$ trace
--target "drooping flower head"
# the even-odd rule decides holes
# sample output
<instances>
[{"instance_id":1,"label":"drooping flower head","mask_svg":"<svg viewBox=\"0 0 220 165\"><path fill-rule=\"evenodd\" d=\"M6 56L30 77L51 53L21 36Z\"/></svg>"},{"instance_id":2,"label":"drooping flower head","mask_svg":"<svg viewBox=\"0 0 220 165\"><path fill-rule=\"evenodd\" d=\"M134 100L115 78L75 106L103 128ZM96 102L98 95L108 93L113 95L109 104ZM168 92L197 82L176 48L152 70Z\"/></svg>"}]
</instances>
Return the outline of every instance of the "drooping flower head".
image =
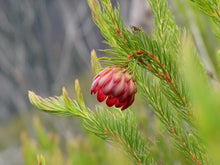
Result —
<instances>
[{"instance_id":1,"label":"drooping flower head","mask_svg":"<svg viewBox=\"0 0 220 165\"><path fill-rule=\"evenodd\" d=\"M91 89L91 94L96 94L97 92L97 99L99 102L103 102L106 98L106 104L110 107L114 105L116 106L114 107L122 107L121 111L127 108L133 103L135 98L135 94L137 91L137 87L135 82L135 78L127 71L123 68L114 66L109 66L102 71L97 75L95 77L92 84Z\"/></svg>"}]
</instances>

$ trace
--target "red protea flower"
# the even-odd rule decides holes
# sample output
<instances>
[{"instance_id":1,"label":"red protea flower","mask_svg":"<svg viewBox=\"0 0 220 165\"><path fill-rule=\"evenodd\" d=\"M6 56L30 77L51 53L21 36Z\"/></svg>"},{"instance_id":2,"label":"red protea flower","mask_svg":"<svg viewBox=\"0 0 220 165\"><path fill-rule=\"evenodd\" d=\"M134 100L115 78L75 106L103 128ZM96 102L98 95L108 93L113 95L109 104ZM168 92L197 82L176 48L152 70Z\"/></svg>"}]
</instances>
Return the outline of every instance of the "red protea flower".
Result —
<instances>
[{"instance_id":1,"label":"red protea flower","mask_svg":"<svg viewBox=\"0 0 220 165\"><path fill-rule=\"evenodd\" d=\"M121 111L127 108L133 103L135 98L135 94L137 90L137 87L135 82L135 78L127 71L123 68L114 66L110 66L105 69L101 72L95 77L91 87L91 94L96 94L97 92L97 99L99 102L103 102L107 97L106 104L110 107L114 105L116 106L114 107L122 107Z\"/></svg>"}]
</instances>

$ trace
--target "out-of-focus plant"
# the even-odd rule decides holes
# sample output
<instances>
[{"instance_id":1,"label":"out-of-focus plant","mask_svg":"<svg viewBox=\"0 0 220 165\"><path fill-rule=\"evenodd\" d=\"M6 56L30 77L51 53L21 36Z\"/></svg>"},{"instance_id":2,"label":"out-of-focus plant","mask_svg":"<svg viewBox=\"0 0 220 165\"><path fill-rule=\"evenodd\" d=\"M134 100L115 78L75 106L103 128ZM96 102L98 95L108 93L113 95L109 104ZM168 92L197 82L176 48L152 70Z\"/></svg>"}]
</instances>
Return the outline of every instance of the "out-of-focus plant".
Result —
<instances>
[{"instance_id":1,"label":"out-of-focus plant","mask_svg":"<svg viewBox=\"0 0 220 165\"><path fill-rule=\"evenodd\" d=\"M46 131L41 124L39 118L35 117L34 120L34 126L36 135L36 139L29 137L24 131L21 135L22 145L22 151L25 165L36 164L36 161L40 165L54 164L65 165L74 165L72 164L83 165L88 164L95 165L100 164L100 165L108 163L109 164L130 164L128 160L124 155L119 152L116 152L119 157L122 158L117 158L110 162L115 156L114 154L115 150L106 145L103 141L94 136L89 135L85 137L79 136L74 139L61 139L60 136L54 133ZM66 144L63 146L61 145Z\"/></svg>"},{"instance_id":2,"label":"out-of-focus plant","mask_svg":"<svg viewBox=\"0 0 220 165\"><path fill-rule=\"evenodd\" d=\"M220 142L219 144L220 134L220 122L219 79L219 61L211 60L214 66L211 73L204 65L205 63L200 58L199 44L196 46L189 32L178 27L170 10L166 0L148 0L149 4L154 15L154 24L155 28L153 34L148 35L140 28L134 27L130 29L124 24L120 16L120 6L113 8L110 0L88 0L95 24L97 25L110 48L103 51L113 57L97 58L94 51L92 53L92 66L95 74L99 74L94 79L91 90L92 93L97 93L97 99L101 102L105 100L108 106L112 107L110 110L102 106L98 106L93 110L89 109L85 104L83 99L78 80L76 80L75 84L77 96L76 100L71 100L65 88L63 88L63 94L59 97L42 98L33 92L29 91L29 99L37 108L46 112L60 116L70 116L77 117L81 122L85 129L108 142L119 145L136 164L161 164L161 158L153 149L155 145L159 150L163 148L171 148L170 143L165 144L158 142L154 143L149 135L139 128L137 119L132 110L120 111L132 105L136 89L148 106L147 110L151 110L157 118L162 129L158 128L165 135L169 134L169 138L175 146L175 151L179 151L185 160L179 159L175 161L185 164L219 164ZM193 1L209 15L211 20L218 25L219 18L219 12L220 2L216 0L204 0L202 4L198 1ZM218 38L219 26L213 26L213 30ZM169 155L166 154L162 162L173 164L169 162ZM214 55L207 52L207 56L213 59L217 59L217 53ZM99 73L102 69L99 62L107 66L111 66ZM113 105L123 108L112 108ZM134 107L138 114L139 109ZM155 140L160 140L156 136Z\"/></svg>"},{"instance_id":3,"label":"out-of-focus plant","mask_svg":"<svg viewBox=\"0 0 220 165\"><path fill-rule=\"evenodd\" d=\"M34 125L37 137L37 140L32 139L28 137L28 136L24 131L21 135L22 145L22 150L24 157L24 164L28 165L29 164L36 164L37 160L36 162L37 158L39 163L44 158L40 158L42 157L38 154L44 154L47 153L47 156L51 158L47 161L47 162L51 164L57 164L55 163L62 164L63 164L64 161L63 156L60 149L59 150L60 140L59 136L52 133L47 133L43 128L38 118L34 118Z\"/></svg>"},{"instance_id":4,"label":"out-of-focus plant","mask_svg":"<svg viewBox=\"0 0 220 165\"><path fill-rule=\"evenodd\" d=\"M45 165L45 160L43 156L42 155L38 155L37 157L38 163L38 165Z\"/></svg>"}]
</instances>

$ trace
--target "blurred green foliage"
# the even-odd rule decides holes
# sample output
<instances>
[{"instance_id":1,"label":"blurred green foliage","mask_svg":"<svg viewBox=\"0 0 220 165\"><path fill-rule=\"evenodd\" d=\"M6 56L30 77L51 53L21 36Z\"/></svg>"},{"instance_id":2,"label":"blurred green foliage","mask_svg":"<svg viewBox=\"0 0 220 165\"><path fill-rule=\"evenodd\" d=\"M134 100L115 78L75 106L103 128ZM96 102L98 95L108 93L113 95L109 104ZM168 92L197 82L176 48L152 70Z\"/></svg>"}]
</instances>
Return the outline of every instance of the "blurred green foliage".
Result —
<instances>
[{"instance_id":1,"label":"blurred green foliage","mask_svg":"<svg viewBox=\"0 0 220 165\"><path fill-rule=\"evenodd\" d=\"M111 165L116 164L131 164L129 160L119 151L116 150L110 146L106 145L104 141L90 134L85 137L79 135L74 139L64 139L61 142L61 137L56 134L51 132L47 132L43 127L38 117L34 117L34 126L36 137L36 139L29 137L25 131L21 135L22 147L22 151L24 160L24 164L27 165L36 164L36 162L43 162L45 158L45 164L50 165L50 164L59 165L71 165L75 164L80 165L84 165L88 164L95 165L99 164L101 165L107 164Z\"/></svg>"}]
</instances>

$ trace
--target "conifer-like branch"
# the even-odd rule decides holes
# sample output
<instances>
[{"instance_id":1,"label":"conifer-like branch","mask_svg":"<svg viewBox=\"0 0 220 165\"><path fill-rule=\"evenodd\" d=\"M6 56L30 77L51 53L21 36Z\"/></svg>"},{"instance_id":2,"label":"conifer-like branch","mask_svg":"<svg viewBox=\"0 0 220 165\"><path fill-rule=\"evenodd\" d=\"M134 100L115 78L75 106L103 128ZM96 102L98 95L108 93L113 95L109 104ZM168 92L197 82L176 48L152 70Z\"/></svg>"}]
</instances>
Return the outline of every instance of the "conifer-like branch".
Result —
<instances>
[{"instance_id":1,"label":"conifer-like branch","mask_svg":"<svg viewBox=\"0 0 220 165\"><path fill-rule=\"evenodd\" d=\"M220 1L218 0L189 0L192 2L200 8L202 12L206 14L206 15L210 17L214 25L214 31L216 35L218 38L219 40L220 38Z\"/></svg>"},{"instance_id":2,"label":"conifer-like branch","mask_svg":"<svg viewBox=\"0 0 220 165\"><path fill-rule=\"evenodd\" d=\"M146 164L147 162L151 162L151 158L149 157L150 151L146 142L142 137L137 126L136 121L134 114L130 111L125 112L125 113L120 110L115 108L114 111L111 112L101 107L97 107L95 112L92 111L84 106L85 105L83 99L81 90L77 79L74 87L76 87L77 99L78 101L70 99L67 92L65 88L63 88L63 95L58 97L42 98L29 90L29 98L32 104L42 111L60 116L73 116L78 117L81 121L84 128L88 131L93 133L103 139L107 141L116 143L120 145L129 154L131 159L139 165Z\"/></svg>"},{"instance_id":3,"label":"conifer-like branch","mask_svg":"<svg viewBox=\"0 0 220 165\"><path fill-rule=\"evenodd\" d=\"M123 65L132 70L137 79L138 87L144 89L141 92L144 97L148 97L148 103L152 103L155 113L170 133L184 153L188 153L188 158L193 160L198 164L204 161L201 155L203 155L199 149L200 147L199 142L196 144L191 144L188 137L188 131L198 140L197 132L193 125L193 117L183 81L180 77L181 73L177 66L177 59L181 54L181 34L168 7L166 0L149 0L150 5L155 18L154 22L155 26L155 34L151 37L146 35L142 29L138 32L127 29L121 20L119 13L120 12L119 7L113 10L109 0L103 0L100 5L97 1L88 0L93 15L94 21L100 29L101 32L107 41L105 42L112 47L112 50L103 50L115 58L103 58L100 60L106 64ZM146 71L143 72L149 71L158 78L158 87L149 88L149 84L145 84L145 79L139 74L138 65ZM151 94L149 91L157 94L154 98L158 97L162 99L152 99ZM94 8L95 4L99 4L98 8ZM156 92L160 87L161 89L160 93ZM160 108L160 104L166 104ZM172 112L173 109L176 113Z\"/></svg>"},{"instance_id":4,"label":"conifer-like branch","mask_svg":"<svg viewBox=\"0 0 220 165\"><path fill-rule=\"evenodd\" d=\"M158 82L155 80L152 81L152 75L147 74L147 78L145 78L146 76L145 72L142 70L137 71L140 73L138 79L138 86L140 87L141 93L143 97L146 101L154 110L155 115L157 116L164 125L164 126L173 138L176 139L176 146L187 155L189 155L186 157L190 158L200 165L206 161L203 159L206 153L201 152L202 148L202 145L197 141L192 144L190 140L191 136L195 137L193 138L198 138L197 135L196 130L193 128L187 128L186 126L179 122L178 116L177 116L171 112L174 111L175 107L174 107L165 101L163 101L167 99L162 95L161 95Z\"/></svg>"},{"instance_id":5,"label":"conifer-like branch","mask_svg":"<svg viewBox=\"0 0 220 165\"><path fill-rule=\"evenodd\" d=\"M158 77L166 81L165 85L174 93L170 97L176 100L177 96L180 104L178 106L184 107L185 109L189 111L188 106L189 106L185 95L178 86L177 80L177 76L176 70L178 70L175 63L173 59L175 53L172 51L174 50L179 52L177 48L175 50L168 45L175 45L175 47L180 46L176 44L181 42L177 40L179 32L176 26L172 25L173 29L169 28L171 32L172 31L177 31L175 36L167 36L167 38L163 38L163 40L166 40L167 44L165 44L165 41L161 42L152 39L145 34L143 30L139 31L137 36L135 31L130 31L124 26L120 16L118 13L120 13L119 7L113 10L111 4L110 0L104 0L101 7L97 0L93 5L93 1L88 1L93 15L94 21L100 29L102 34L106 40L106 43L112 47L112 50L102 50L105 52L115 57L114 59L108 58L102 58L101 60L104 64L115 65L128 65L129 69L133 70L133 64L140 64L146 68ZM164 5L161 0L159 8ZM166 24L162 22L163 25L166 26ZM170 38L174 41L172 43ZM170 51L167 50L169 46ZM159 17L158 19L163 19ZM169 20L173 18L171 17Z\"/></svg>"}]
</instances>

